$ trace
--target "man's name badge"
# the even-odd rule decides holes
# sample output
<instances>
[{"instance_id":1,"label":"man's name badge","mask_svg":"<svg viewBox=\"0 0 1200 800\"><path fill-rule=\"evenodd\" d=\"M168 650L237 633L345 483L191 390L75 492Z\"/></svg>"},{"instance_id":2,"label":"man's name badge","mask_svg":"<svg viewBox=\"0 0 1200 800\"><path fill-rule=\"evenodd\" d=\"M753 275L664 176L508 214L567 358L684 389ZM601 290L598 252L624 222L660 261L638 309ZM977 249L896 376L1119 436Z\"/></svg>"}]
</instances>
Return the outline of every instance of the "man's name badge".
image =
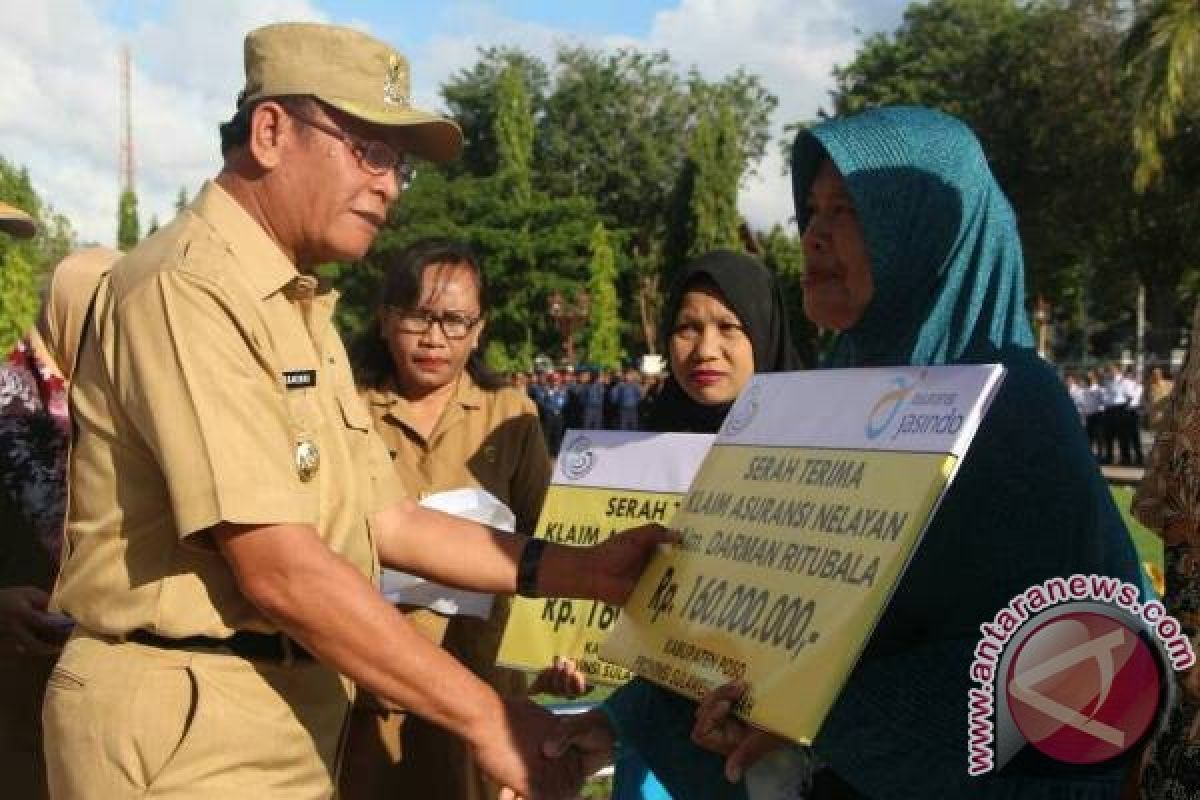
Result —
<instances>
[{"instance_id":1,"label":"man's name badge","mask_svg":"<svg viewBox=\"0 0 1200 800\"><path fill-rule=\"evenodd\" d=\"M320 454L316 443L306 437L297 441L295 452L295 459L298 476L302 482L309 482L317 472L320 464Z\"/></svg>"},{"instance_id":2,"label":"man's name badge","mask_svg":"<svg viewBox=\"0 0 1200 800\"><path fill-rule=\"evenodd\" d=\"M283 372L283 379L285 387L289 390L311 388L316 386L316 381L317 375L316 370L296 370Z\"/></svg>"}]
</instances>

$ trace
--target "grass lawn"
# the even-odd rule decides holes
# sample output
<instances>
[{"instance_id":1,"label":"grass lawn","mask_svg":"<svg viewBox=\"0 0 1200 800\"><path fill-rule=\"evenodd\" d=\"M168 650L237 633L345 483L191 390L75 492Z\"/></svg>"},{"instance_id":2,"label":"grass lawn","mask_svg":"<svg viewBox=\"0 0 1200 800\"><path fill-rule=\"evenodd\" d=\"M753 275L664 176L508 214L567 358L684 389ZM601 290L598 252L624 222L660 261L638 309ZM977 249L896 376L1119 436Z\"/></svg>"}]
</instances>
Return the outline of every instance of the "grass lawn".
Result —
<instances>
[{"instance_id":1,"label":"grass lawn","mask_svg":"<svg viewBox=\"0 0 1200 800\"><path fill-rule=\"evenodd\" d=\"M1149 563L1155 566L1161 576L1163 565L1163 551L1162 540L1156 535L1132 517L1129 510L1134 492L1133 487L1117 486L1112 486L1111 491L1115 501L1129 530L1138 553L1139 559L1143 564Z\"/></svg>"}]
</instances>

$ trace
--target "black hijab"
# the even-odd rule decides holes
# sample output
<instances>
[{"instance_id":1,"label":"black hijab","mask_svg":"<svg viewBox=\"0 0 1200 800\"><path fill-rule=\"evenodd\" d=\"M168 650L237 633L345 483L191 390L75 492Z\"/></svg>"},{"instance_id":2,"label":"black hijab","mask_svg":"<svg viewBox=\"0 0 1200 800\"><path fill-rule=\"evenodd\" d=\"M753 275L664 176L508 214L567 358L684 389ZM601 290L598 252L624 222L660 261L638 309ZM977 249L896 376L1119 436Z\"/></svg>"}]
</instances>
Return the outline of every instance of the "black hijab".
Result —
<instances>
[{"instance_id":1,"label":"black hijab","mask_svg":"<svg viewBox=\"0 0 1200 800\"><path fill-rule=\"evenodd\" d=\"M773 274L758 260L743 253L722 249L710 252L688 263L681 271L672 286L659 326L661 350L669 356L669 341L684 295L698 283L709 282L717 287L725 303L738 318L752 344L756 374L801 369L802 363L792 343L781 289ZM651 430L660 432L716 433L732 404L701 405L688 396L670 373L648 421Z\"/></svg>"}]
</instances>

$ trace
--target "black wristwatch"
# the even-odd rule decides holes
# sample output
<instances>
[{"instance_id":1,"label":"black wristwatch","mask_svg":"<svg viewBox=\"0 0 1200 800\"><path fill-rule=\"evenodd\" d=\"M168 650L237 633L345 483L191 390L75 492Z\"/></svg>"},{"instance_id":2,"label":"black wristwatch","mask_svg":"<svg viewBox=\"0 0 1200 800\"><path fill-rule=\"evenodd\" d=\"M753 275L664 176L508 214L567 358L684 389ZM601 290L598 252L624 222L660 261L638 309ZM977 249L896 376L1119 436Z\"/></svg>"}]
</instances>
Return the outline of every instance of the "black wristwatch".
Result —
<instances>
[{"instance_id":1,"label":"black wristwatch","mask_svg":"<svg viewBox=\"0 0 1200 800\"><path fill-rule=\"evenodd\" d=\"M538 578L541 559L545 548L548 542L544 539L530 538L526 543L521 553L517 570L516 593L521 596L528 597L538 597Z\"/></svg>"}]
</instances>

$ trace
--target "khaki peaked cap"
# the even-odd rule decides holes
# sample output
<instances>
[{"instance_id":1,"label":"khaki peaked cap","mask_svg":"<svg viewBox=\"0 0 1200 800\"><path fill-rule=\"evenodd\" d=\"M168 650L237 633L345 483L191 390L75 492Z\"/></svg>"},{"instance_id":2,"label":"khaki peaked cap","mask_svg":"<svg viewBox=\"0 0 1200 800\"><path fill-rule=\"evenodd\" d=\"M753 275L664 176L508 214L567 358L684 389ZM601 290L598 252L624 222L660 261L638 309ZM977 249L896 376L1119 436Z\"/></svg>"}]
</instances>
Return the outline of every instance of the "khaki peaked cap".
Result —
<instances>
[{"instance_id":1,"label":"khaki peaked cap","mask_svg":"<svg viewBox=\"0 0 1200 800\"><path fill-rule=\"evenodd\" d=\"M265 98L293 95L312 95L327 104L358 119L383 126L404 128L406 152L438 163L458 157L463 139L459 126L450 119L412 107L409 61L389 45L361 31L332 25L309 23L280 23L259 28L246 35L244 50L246 85L239 97L239 106Z\"/></svg>"},{"instance_id":2,"label":"khaki peaked cap","mask_svg":"<svg viewBox=\"0 0 1200 800\"><path fill-rule=\"evenodd\" d=\"M31 238L37 233L37 227L35 222L29 214L7 203L0 202L0 232L6 233L18 238Z\"/></svg>"}]
</instances>

